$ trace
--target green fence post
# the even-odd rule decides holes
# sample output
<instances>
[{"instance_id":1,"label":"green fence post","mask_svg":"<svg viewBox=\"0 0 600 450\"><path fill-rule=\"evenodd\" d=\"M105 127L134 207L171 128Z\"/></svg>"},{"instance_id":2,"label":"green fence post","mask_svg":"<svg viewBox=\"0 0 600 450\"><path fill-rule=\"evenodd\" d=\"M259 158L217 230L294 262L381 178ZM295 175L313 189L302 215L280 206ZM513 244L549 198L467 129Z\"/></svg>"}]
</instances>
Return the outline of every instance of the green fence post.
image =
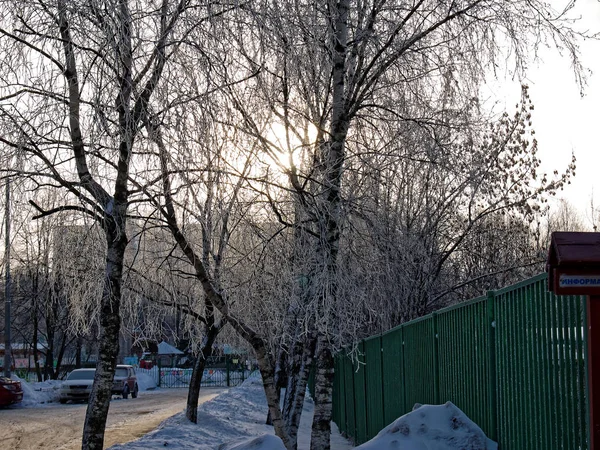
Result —
<instances>
[{"instance_id":1,"label":"green fence post","mask_svg":"<svg viewBox=\"0 0 600 450\"><path fill-rule=\"evenodd\" d=\"M439 357L438 353L439 349L439 339L437 323L437 313L433 312L432 315L433 339L433 354L434 388L434 395L435 403L438 404L440 403L440 391L439 368Z\"/></svg>"},{"instance_id":2,"label":"green fence post","mask_svg":"<svg viewBox=\"0 0 600 450\"><path fill-rule=\"evenodd\" d=\"M355 375L354 364L352 360L350 360L351 377L352 389L352 407L353 411L352 418L353 419L352 423L347 426L349 430L351 425L351 432L350 436L352 437L353 442L356 442L357 431L356 412L356 400L355 379ZM349 356L346 357L350 358Z\"/></svg>"},{"instance_id":3,"label":"green fence post","mask_svg":"<svg viewBox=\"0 0 600 450\"><path fill-rule=\"evenodd\" d=\"M580 298L583 303L582 311L583 315L582 325L583 331L583 335L584 351L582 356L584 360L585 380L585 423L587 430L587 448L591 447L593 429L592 431L592 424L590 418L590 387L589 366L590 362L588 345L589 341L588 332L589 334L588 323L588 302L591 300L585 296L580 296Z\"/></svg>"},{"instance_id":4,"label":"green fence post","mask_svg":"<svg viewBox=\"0 0 600 450\"><path fill-rule=\"evenodd\" d=\"M489 412L489 417L490 433L489 438L495 441L497 440L497 384L496 361L496 348L495 339L496 335L495 304L495 296L494 291L487 291L487 321L489 333L488 347L489 381L488 390Z\"/></svg>"},{"instance_id":5,"label":"green fence post","mask_svg":"<svg viewBox=\"0 0 600 450\"><path fill-rule=\"evenodd\" d=\"M401 370L401 385L402 393L401 391L402 397L402 411L401 415L407 414L406 387L406 377L405 354L404 331L405 327L403 324L400 329L401 361L400 360Z\"/></svg>"},{"instance_id":6,"label":"green fence post","mask_svg":"<svg viewBox=\"0 0 600 450\"><path fill-rule=\"evenodd\" d=\"M383 339L381 335L379 341L380 345L380 349L381 355L380 361L381 379L381 400L382 398L381 407L381 412L383 420L383 427L387 426L388 424L386 420L385 407L385 392L384 385L385 387L384 380L385 376L384 367L384 358L387 356L384 354Z\"/></svg>"}]
</instances>

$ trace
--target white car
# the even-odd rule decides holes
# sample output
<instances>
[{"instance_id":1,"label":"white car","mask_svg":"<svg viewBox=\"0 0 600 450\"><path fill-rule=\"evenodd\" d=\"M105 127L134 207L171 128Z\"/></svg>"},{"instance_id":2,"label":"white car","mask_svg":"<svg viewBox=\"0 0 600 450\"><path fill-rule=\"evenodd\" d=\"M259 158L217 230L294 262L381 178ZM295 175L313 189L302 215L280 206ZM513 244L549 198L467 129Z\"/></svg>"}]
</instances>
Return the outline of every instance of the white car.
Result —
<instances>
[{"instance_id":1,"label":"white car","mask_svg":"<svg viewBox=\"0 0 600 450\"><path fill-rule=\"evenodd\" d=\"M63 404L70 400L82 400L87 401L91 393L93 383L95 374L95 369L75 369L70 373L62 384L60 390L60 403Z\"/></svg>"},{"instance_id":2,"label":"white car","mask_svg":"<svg viewBox=\"0 0 600 450\"><path fill-rule=\"evenodd\" d=\"M59 402L63 404L70 400L74 401L79 400L88 401L90 397L96 369L91 368L89 369L76 369L71 372L61 386ZM126 399L130 394L132 398L137 398L139 390L135 370L132 366L126 365L117 365L111 392L112 395L119 395Z\"/></svg>"}]
</instances>

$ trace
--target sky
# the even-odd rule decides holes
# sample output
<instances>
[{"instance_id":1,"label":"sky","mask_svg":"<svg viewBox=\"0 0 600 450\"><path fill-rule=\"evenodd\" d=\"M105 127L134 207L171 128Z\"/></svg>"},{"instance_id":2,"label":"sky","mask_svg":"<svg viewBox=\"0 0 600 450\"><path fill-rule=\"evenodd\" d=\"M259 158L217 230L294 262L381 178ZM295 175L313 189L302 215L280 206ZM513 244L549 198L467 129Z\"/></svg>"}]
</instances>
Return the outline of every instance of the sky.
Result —
<instances>
[{"instance_id":1,"label":"sky","mask_svg":"<svg viewBox=\"0 0 600 450\"><path fill-rule=\"evenodd\" d=\"M524 82L528 83L530 95L535 107L533 118L533 124L538 142L538 155L542 161L541 171L550 174L555 170L562 172L570 162L572 152L577 157L576 176L560 195L576 207L588 226L591 226L591 203L593 197L596 208L600 208L600 141L598 134L600 127L600 41L588 40L579 40L582 64L586 69L587 83L582 92L576 80L570 60L566 54L561 55L555 48L541 48L537 62L532 60ZM580 31L600 32L600 0L577 0L569 16L580 19L573 25ZM520 94L520 82L507 75L504 79L500 78L490 86L490 98L494 99L500 106L504 104L509 112L513 111ZM553 8L563 10L567 0L549 0Z\"/></svg>"}]
</instances>

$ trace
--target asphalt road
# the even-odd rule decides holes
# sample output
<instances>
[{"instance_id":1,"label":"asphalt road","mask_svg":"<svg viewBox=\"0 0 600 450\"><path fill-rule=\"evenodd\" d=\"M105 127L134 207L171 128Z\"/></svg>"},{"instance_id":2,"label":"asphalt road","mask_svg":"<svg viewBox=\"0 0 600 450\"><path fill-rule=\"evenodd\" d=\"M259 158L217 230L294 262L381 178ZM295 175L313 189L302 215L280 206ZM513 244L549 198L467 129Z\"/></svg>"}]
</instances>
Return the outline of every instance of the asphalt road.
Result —
<instances>
[{"instance_id":1,"label":"asphalt road","mask_svg":"<svg viewBox=\"0 0 600 450\"><path fill-rule=\"evenodd\" d=\"M77 450L81 448L81 437L87 404L83 403L61 405L57 403L33 408L12 407L7 409L0 409L0 448L8 450L31 450L40 449ZM185 409L188 389L162 389L156 391L140 392L137 399L123 399L114 397L110 406L105 435L105 448L137 439L155 428L165 419ZM202 388L199 402L202 403L211 399L226 389L222 388Z\"/></svg>"}]
</instances>

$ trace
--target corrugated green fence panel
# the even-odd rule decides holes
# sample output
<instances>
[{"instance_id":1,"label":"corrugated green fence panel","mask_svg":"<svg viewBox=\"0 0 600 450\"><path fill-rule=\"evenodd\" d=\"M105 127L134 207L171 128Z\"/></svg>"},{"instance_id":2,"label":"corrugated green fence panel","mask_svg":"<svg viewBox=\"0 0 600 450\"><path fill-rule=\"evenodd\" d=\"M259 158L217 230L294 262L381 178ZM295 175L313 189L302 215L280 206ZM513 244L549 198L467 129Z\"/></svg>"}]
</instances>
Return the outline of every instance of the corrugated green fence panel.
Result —
<instances>
[{"instance_id":1,"label":"corrugated green fence panel","mask_svg":"<svg viewBox=\"0 0 600 450\"><path fill-rule=\"evenodd\" d=\"M381 339L379 335L368 339L364 341L365 349L366 391L368 394L366 399L367 407L367 440L371 439L384 427L383 386Z\"/></svg>"},{"instance_id":2,"label":"corrugated green fence panel","mask_svg":"<svg viewBox=\"0 0 600 450\"><path fill-rule=\"evenodd\" d=\"M455 404L482 428L488 434L491 430L489 410L490 406L489 395L490 386L489 382L490 372L489 367L488 348L491 324L487 323L486 316L487 298L483 297L464 305L437 313L437 323L440 381L440 404L450 400Z\"/></svg>"},{"instance_id":3,"label":"corrugated green fence panel","mask_svg":"<svg viewBox=\"0 0 600 450\"><path fill-rule=\"evenodd\" d=\"M581 297L556 296L547 292L545 276L539 276L498 292L495 299L498 424L498 441L503 447L518 450L528 450L534 448L546 448L556 450L587 449L585 354L583 328L585 324L584 301Z\"/></svg>"},{"instance_id":4,"label":"corrugated green fence panel","mask_svg":"<svg viewBox=\"0 0 600 450\"><path fill-rule=\"evenodd\" d=\"M382 364L383 386L384 426L386 426L402 415L407 412L404 408L404 387L402 347L402 337L403 327L398 327L382 335Z\"/></svg>"},{"instance_id":5,"label":"corrugated green fence panel","mask_svg":"<svg viewBox=\"0 0 600 450\"><path fill-rule=\"evenodd\" d=\"M411 411L415 403L427 404L431 404L435 403L436 398L434 374L435 375L433 319L430 315L404 325L403 329L404 337L404 350L405 392L405 408Z\"/></svg>"},{"instance_id":6,"label":"corrugated green fence panel","mask_svg":"<svg viewBox=\"0 0 600 450\"><path fill-rule=\"evenodd\" d=\"M556 296L547 292L547 277L543 274L531 279L488 295L405 324L383 335L359 344L359 356L366 365L353 365L349 358L344 358L343 373L345 395L335 395L336 402L344 401L345 413L338 407L336 415L345 414L345 430L359 445L399 416L411 410L414 403L454 402L490 436L495 436L501 448L515 450L547 449L552 450L585 450L589 448L588 431L586 348L586 311L584 297Z\"/></svg>"},{"instance_id":7,"label":"corrugated green fence panel","mask_svg":"<svg viewBox=\"0 0 600 450\"><path fill-rule=\"evenodd\" d=\"M343 431L345 432L347 436L356 437L355 406L354 377L354 366L350 358L345 356L343 360L344 364L345 390L346 420Z\"/></svg>"},{"instance_id":8,"label":"corrugated green fence panel","mask_svg":"<svg viewBox=\"0 0 600 450\"><path fill-rule=\"evenodd\" d=\"M358 445L367 441L367 407L366 400L365 377L364 354L364 342L361 342L358 347L360 362L355 368L354 377L354 388L355 410L355 420L356 426L355 441Z\"/></svg>"}]
</instances>

